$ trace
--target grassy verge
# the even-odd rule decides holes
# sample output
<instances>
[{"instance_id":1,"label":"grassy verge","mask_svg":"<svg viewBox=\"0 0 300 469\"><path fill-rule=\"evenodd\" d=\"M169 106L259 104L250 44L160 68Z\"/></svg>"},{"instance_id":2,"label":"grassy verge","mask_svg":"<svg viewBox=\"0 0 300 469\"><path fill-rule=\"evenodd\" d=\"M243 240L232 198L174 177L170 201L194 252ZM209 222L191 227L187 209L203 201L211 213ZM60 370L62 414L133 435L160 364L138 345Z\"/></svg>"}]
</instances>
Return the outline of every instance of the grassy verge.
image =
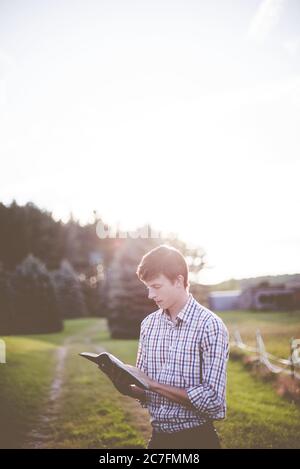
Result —
<instances>
[{"instance_id":1,"label":"grassy verge","mask_svg":"<svg viewBox=\"0 0 300 469\"><path fill-rule=\"evenodd\" d=\"M42 447L111 448L120 447L125 448L144 447L149 430L147 412L134 400L120 395L112 386L109 380L92 364L79 357L78 353L85 350L92 351L96 345L115 353L128 362L135 363L137 341L109 341L105 321L100 319L66 320L64 332L58 334L4 337L7 347L7 364L0 367L0 412L1 428L6 430L0 432L0 447L19 447L23 444L25 436L29 431L39 426L38 416L47 412L47 401L49 390L55 371L55 352L58 346L69 340L62 390L57 414L47 422L47 438Z\"/></svg>"},{"instance_id":2,"label":"grassy verge","mask_svg":"<svg viewBox=\"0 0 300 469\"><path fill-rule=\"evenodd\" d=\"M262 381L259 376L255 377L246 370L241 362L230 360L228 370L228 417L226 421L218 424L224 443L224 447L237 448L300 448L300 410L298 406L291 402L286 401L278 396L271 382ZM300 312L268 312L235 311L219 313L231 333L238 328L245 343L255 346L255 333L258 328L263 337L267 351L279 357L288 357L290 353L290 337L300 337ZM237 357L239 352L234 349ZM240 351L240 357L244 356Z\"/></svg>"},{"instance_id":3,"label":"grassy verge","mask_svg":"<svg viewBox=\"0 0 300 469\"><path fill-rule=\"evenodd\" d=\"M91 326L91 320L85 319L77 321L67 321L63 332L52 334L17 336L3 337L6 345L6 354L7 364L0 364L0 447L18 447L22 444L25 433L33 426L46 401L55 368L55 352L57 345L61 345L67 337Z\"/></svg>"},{"instance_id":4,"label":"grassy verge","mask_svg":"<svg viewBox=\"0 0 300 469\"><path fill-rule=\"evenodd\" d=\"M105 321L100 321L98 330L89 335L89 343L72 343L66 364L65 384L62 394L62 408L51 428L52 439L47 443L47 447L66 448L145 448L145 434L150 431L147 427L147 414L135 400L121 395L115 390L107 377L96 368L94 364L90 363L78 356L80 351L94 351L97 346L117 355L128 363L134 363L136 354L137 341L122 341L110 340ZM140 425L136 423L140 420Z\"/></svg>"},{"instance_id":5,"label":"grassy verge","mask_svg":"<svg viewBox=\"0 0 300 469\"><path fill-rule=\"evenodd\" d=\"M290 341L291 337L300 338L300 311L288 312L265 312L243 311L234 311L232 312L223 312L218 314L223 320L231 333L236 327L240 331L243 341L248 345L255 346L255 334L257 329L259 329L263 337L267 351L279 357L288 357L290 354Z\"/></svg>"},{"instance_id":6,"label":"grassy verge","mask_svg":"<svg viewBox=\"0 0 300 469\"><path fill-rule=\"evenodd\" d=\"M228 369L228 379L227 396L228 412L227 419L221 422L216 425L222 439L222 445L226 448L300 448L300 408L294 404L283 399L278 396L270 383L264 382L248 373L240 362L236 361L230 361Z\"/></svg>"},{"instance_id":7,"label":"grassy verge","mask_svg":"<svg viewBox=\"0 0 300 469\"><path fill-rule=\"evenodd\" d=\"M19 447L26 432L32 425L43 404L48 389L50 385L55 364L53 351L56 349L54 345L37 339L35 340L24 337L10 337L6 340L7 348L7 364L0 365L0 420L1 424L0 433L0 448Z\"/></svg>"}]
</instances>

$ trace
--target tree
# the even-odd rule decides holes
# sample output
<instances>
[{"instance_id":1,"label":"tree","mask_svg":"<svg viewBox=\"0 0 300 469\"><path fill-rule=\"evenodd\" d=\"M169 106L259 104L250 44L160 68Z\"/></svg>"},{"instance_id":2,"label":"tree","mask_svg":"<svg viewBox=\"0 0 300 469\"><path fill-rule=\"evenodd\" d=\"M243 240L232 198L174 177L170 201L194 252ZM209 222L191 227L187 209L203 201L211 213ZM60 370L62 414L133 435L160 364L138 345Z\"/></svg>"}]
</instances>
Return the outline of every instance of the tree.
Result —
<instances>
[{"instance_id":1,"label":"tree","mask_svg":"<svg viewBox=\"0 0 300 469\"><path fill-rule=\"evenodd\" d=\"M112 338L137 338L139 335L141 321L150 313L154 311L155 305L153 301L148 300L146 288L138 279L136 273L137 267L143 255L149 250L161 243L154 239L135 239L127 238L116 253L106 277L108 313L108 323Z\"/></svg>"},{"instance_id":2,"label":"tree","mask_svg":"<svg viewBox=\"0 0 300 469\"><path fill-rule=\"evenodd\" d=\"M77 274L70 263L65 259L61 264L60 269L53 272L52 276L53 276L55 286L59 302L62 315L63 318L73 318L82 317L88 315L81 283Z\"/></svg>"},{"instance_id":3,"label":"tree","mask_svg":"<svg viewBox=\"0 0 300 469\"><path fill-rule=\"evenodd\" d=\"M185 243L178 239L172 239L159 237L155 238L148 237L134 239L128 237L115 253L114 258L107 273L106 280L108 320L109 329L113 338L137 338L139 335L141 321L150 313L157 309L156 304L152 301L147 299L147 292L145 287L138 279L136 275L137 267L142 258L148 251L161 244L167 244L179 249L186 258L192 278L202 269L205 264L204 260L205 254L201 248L195 248L187 247ZM202 299L204 304L207 296L206 290L191 281L191 291L196 293L196 297ZM148 232L151 232L151 227L148 227Z\"/></svg>"},{"instance_id":4,"label":"tree","mask_svg":"<svg viewBox=\"0 0 300 469\"><path fill-rule=\"evenodd\" d=\"M3 269L0 263L0 335L5 335L10 334L13 329L14 320L13 299L11 285L11 275Z\"/></svg>"},{"instance_id":5,"label":"tree","mask_svg":"<svg viewBox=\"0 0 300 469\"><path fill-rule=\"evenodd\" d=\"M43 333L54 332L62 330L63 326L53 280L51 275L41 261L30 254L25 259L22 263L18 265L13 276L13 288L15 312L15 319L13 327L13 333Z\"/></svg>"}]
</instances>

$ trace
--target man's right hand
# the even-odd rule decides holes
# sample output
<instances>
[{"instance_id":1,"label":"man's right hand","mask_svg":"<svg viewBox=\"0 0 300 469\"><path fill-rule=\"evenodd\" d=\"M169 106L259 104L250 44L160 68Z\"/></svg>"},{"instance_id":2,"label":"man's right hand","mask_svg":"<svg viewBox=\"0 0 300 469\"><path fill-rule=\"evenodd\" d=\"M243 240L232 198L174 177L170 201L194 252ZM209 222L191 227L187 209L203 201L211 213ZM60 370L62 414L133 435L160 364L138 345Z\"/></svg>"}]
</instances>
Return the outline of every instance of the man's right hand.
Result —
<instances>
[{"instance_id":1,"label":"man's right hand","mask_svg":"<svg viewBox=\"0 0 300 469\"><path fill-rule=\"evenodd\" d=\"M112 379L112 381L117 390L122 394L125 395L131 396L131 385L125 384L125 383L120 381L116 379Z\"/></svg>"},{"instance_id":2,"label":"man's right hand","mask_svg":"<svg viewBox=\"0 0 300 469\"><path fill-rule=\"evenodd\" d=\"M111 371L108 375L115 387L121 394L126 395L133 398L141 400L145 400L146 396L144 390L135 385L131 384L124 376L121 370L114 366Z\"/></svg>"},{"instance_id":3,"label":"man's right hand","mask_svg":"<svg viewBox=\"0 0 300 469\"><path fill-rule=\"evenodd\" d=\"M135 385L130 385L131 391L130 397L132 397L139 400L143 401L146 399L146 395L144 390Z\"/></svg>"},{"instance_id":4,"label":"man's right hand","mask_svg":"<svg viewBox=\"0 0 300 469\"><path fill-rule=\"evenodd\" d=\"M121 372L115 367L113 367L112 372L108 373L107 374L117 390L122 394L125 395L130 395L130 384L124 380L124 378Z\"/></svg>"}]
</instances>

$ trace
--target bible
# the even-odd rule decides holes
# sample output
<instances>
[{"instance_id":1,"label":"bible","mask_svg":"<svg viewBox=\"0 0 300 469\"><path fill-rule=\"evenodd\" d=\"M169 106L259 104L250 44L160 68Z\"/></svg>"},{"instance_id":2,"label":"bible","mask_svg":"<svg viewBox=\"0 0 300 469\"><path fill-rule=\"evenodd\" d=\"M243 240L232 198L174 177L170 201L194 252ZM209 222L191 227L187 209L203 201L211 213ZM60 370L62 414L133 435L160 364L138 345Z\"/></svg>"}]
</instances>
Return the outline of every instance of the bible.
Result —
<instances>
[{"instance_id":1,"label":"bible","mask_svg":"<svg viewBox=\"0 0 300 469\"><path fill-rule=\"evenodd\" d=\"M124 363L112 354L105 352L98 354L85 352L79 353L79 355L97 364L101 371L105 373L112 382L117 388L119 390L116 384L118 382L125 386L133 384L143 389L149 389L149 386L147 382L144 377L144 373L136 367Z\"/></svg>"}]
</instances>

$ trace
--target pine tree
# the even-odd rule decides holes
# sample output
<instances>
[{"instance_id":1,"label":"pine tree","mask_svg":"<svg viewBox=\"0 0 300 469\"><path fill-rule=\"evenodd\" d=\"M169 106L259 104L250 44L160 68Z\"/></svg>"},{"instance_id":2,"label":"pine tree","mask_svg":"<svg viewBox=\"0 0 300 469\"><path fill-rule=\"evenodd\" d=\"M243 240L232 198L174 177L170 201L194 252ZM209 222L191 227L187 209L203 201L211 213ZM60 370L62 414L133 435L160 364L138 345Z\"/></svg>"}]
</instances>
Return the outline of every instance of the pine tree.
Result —
<instances>
[{"instance_id":1,"label":"pine tree","mask_svg":"<svg viewBox=\"0 0 300 469\"><path fill-rule=\"evenodd\" d=\"M53 277L63 319L64 318L73 318L82 317L88 315L81 283L77 274L70 263L66 260L62 261L60 269L52 273Z\"/></svg>"},{"instance_id":2,"label":"pine tree","mask_svg":"<svg viewBox=\"0 0 300 469\"><path fill-rule=\"evenodd\" d=\"M30 254L17 267L13 277L13 288L15 312L15 320L13 333L43 333L54 332L62 330L63 326L53 280L51 275L41 261Z\"/></svg>"},{"instance_id":3,"label":"pine tree","mask_svg":"<svg viewBox=\"0 0 300 469\"><path fill-rule=\"evenodd\" d=\"M137 267L143 255L158 244L157 240L140 238L136 239L127 238L116 253L106 277L108 313L108 324L112 338L137 338L139 335L141 321L150 313L155 310L155 305L153 301L148 300L146 288L138 279L136 273Z\"/></svg>"},{"instance_id":4,"label":"pine tree","mask_svg":"<svg viewBox=\"0 0 300 469\"><path fill-rule=\"evenodd\" d=\"M0 335L6 335L10 334L13 329L14 320L13 299L11 285L11 274L7 272L3 269L0 263Z\"/></svg>"}]
</instances>

